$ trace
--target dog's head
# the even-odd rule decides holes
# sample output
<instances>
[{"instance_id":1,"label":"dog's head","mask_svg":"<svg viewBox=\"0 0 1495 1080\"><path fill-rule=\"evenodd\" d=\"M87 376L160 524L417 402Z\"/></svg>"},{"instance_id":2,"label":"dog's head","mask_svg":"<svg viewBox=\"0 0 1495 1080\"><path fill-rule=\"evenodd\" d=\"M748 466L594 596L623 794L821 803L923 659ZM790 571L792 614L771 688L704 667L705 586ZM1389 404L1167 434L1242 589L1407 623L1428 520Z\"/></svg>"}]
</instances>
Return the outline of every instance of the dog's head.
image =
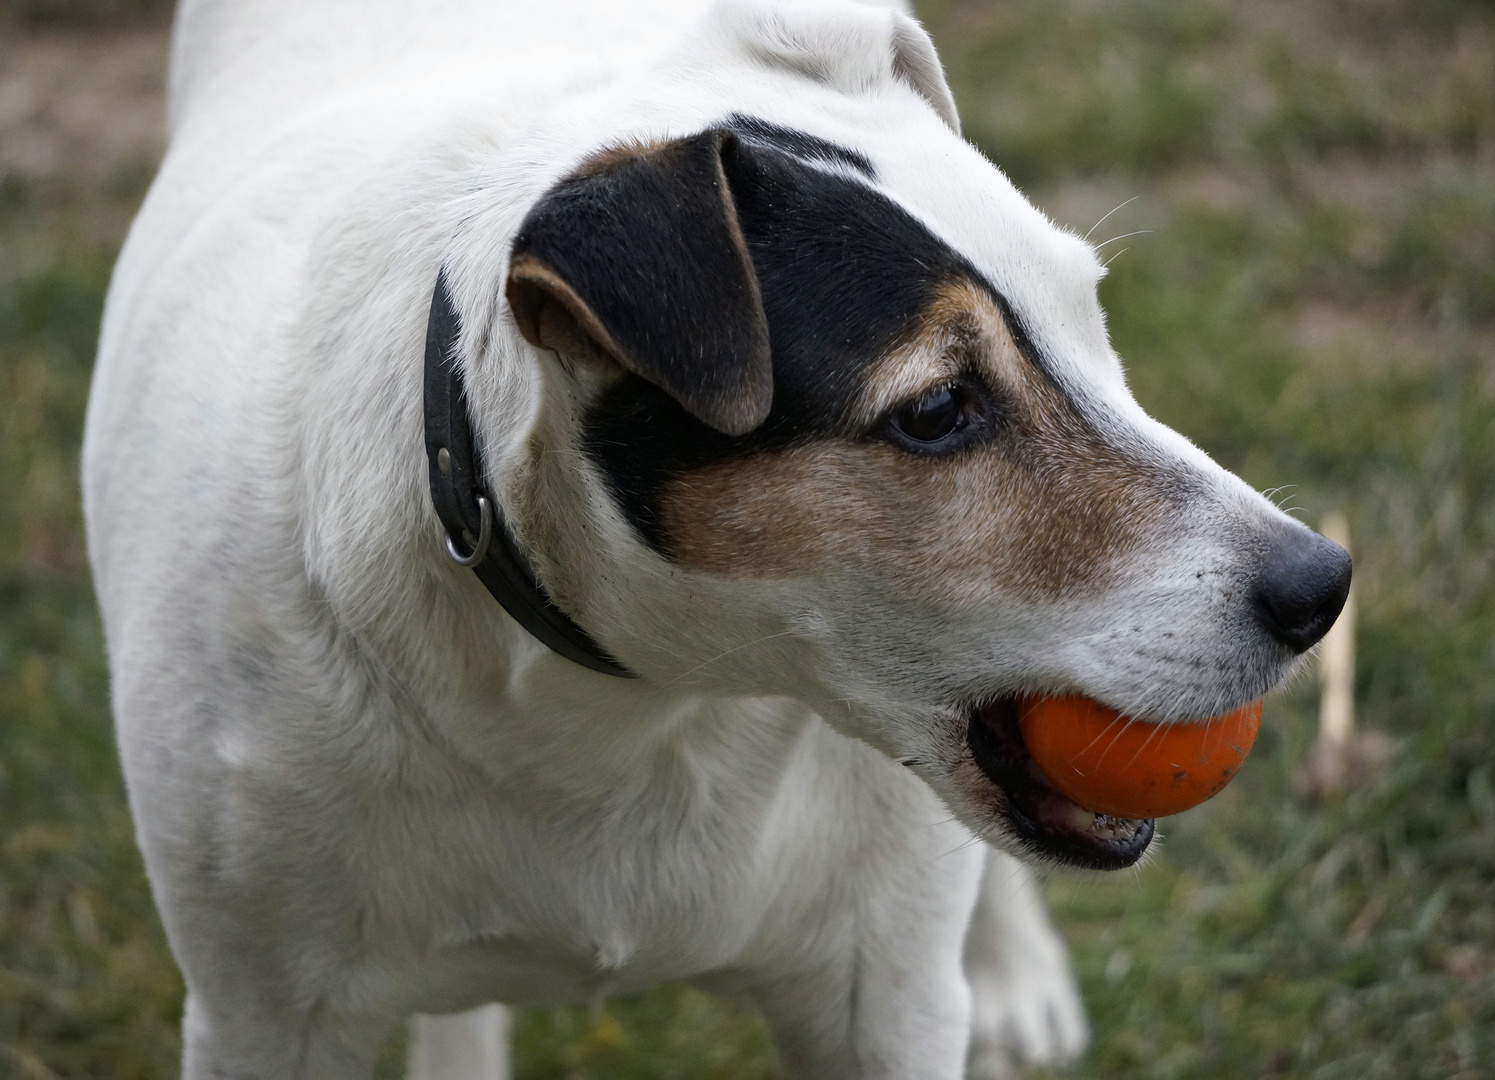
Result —
<instances>
[{"instance_id":1,"label":"dog's head","mask_svg":"<svg viewBox=\"0 0 1495 1080\"><path fill-rule=\"evenodd\" d=\"M957 134L953 108L929 40L905 17L861 8L788 15L732 7L712 25L720 55L698 50L686 67L728 105L689 133L602 144L531 205L513 240L505 292L514 326L530 347L544 384L526 459L535 483L511 495L521 536L561 604L645 680L720 693L783 693L814 704L831 723L917 769L972 826L994 840L1073 862L1123 866L1145 849L1151 825L1089 815L1035 780L1010 721L1012 698L1022 692L1080 692L1134 716L1170 722L1212 715L1265 693L1334 620L1348 585L1348 558L1139 410L1126 386L1094 293L1102 271L1089 245L1052 225Z\"/></svg>"}]
</instances>

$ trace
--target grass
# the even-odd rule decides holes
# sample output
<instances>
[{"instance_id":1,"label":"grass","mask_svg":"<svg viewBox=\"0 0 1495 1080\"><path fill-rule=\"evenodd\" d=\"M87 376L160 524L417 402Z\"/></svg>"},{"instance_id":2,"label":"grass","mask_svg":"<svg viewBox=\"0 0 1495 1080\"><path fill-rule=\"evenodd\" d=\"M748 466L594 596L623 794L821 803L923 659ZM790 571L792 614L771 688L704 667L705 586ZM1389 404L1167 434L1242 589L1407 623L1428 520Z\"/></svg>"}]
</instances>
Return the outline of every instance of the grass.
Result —
<instances>
[{"instance_id":1,"label":"grass","mask_svg":"<svg viewBox=\"0 0 1495 1080\"><path fill-rule=\"evenodd\" d=\"M77 447L103 291L124 222L143 191L140 182L97 185L9 180L0 183L0 502L0 1076L140 1078L172 1075L181 985L159 930L134 843L110 733L101 636L83 552L77 485Z\"/></svg>"},{"instance_id":2,"label":"grass","mask_svg":"<svg viewBox=\"0 0 1495 1080\"><path fill-rule=\"evenodd\" d=\"M59 28L70 30L106 31L164 24L169 20L174 6L171 0L0 0L0 28L10 27L21 30Z\"/></svg>"},{"instance_id":3,"label":"grass","mask_svg":"<svg viewBox=\"0 0 1495 1080\"><path fill-rule=\"evenodd\" d=\"M1314 738L1315 688L1305 681L1271 700L1261 743L1239 781L1212 803L1165 823L1165 840L1146 869L1113 877L1054 875L1045 888L1073 949L1097 1035L1076 1075L1090 1077L1477 1077L1495 1075L1495 144L1495 5L1467 0L1237 0L1004 0L999 4L929 0L921 9L942 48L970 135L1056 218L1082 232L1122 202L1093 238L1150 230L1105 247L1116 256L1102 290L1114 338L1141 401L1261 489L1285 486L1306 521L1341 508L1354 527L1361 622L1357 703L1362 723L1394 738L1397 752L1378 773L1337 800L1305 800L1293 782ZM100 636L86 574L76 502L77 444L97 316L111 258L143 187L138 167L110 176L0 179L0 1076L145 1078L174 1075L180 991L134 851L109 729ZM692 992L670 987L602 1010L526 1010L515 1040L522 1080L756 1080L776 1075L761 1027L752 1016ZM33 12L66 11L60 1L3 8ZM398 1076L396 1045L382 1072Z\"/></svg>"}]
</instances>

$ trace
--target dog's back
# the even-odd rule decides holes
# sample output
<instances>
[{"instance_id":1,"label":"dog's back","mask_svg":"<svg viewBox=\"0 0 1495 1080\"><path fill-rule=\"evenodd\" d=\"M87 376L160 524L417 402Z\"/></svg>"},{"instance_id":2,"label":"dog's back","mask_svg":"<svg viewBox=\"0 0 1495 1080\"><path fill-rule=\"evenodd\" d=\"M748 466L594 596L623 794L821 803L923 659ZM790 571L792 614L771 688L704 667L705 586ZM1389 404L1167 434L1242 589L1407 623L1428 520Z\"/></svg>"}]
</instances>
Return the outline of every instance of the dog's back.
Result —
<instances>
[{"instance_id":1,"label":"dog's back","mask_svg":"<svg viewBox=\"0 0 1495 1080\"><path fill-rule=\"evenodd\" d=\"M402 0L185 0L179 6L173 38L169 102L172 130L177 131L199 98L219 98L217 109L232 108L248 123L265 122L310 99L356 83L425 82L468 66L554 85L592 69L599 74L633 68L674 41L711 6L710 0L554 0L542 4L503 0L434 0L418 3ZM873 6L907 10L902 0L863 0Z\"/></svg>"},{"instance_id":2,"label":"dog's back","mask_svg":"<svg viewBox=\"0 0 1495 1080\"><path fill-rule=\"evenodd\" d=\"M386 87L403 82L426 85L465 70L532 83L541 93L576 80L635 68L674 41L711 6L708 0L635 0L629 4L596 0L555 0L542 4L500 0L433 0L427 3L380 0L184 0L176 19L169 90L172 131L178 132L202 100L213 99L213 123L222 125L227 114L246 127L270 124L308 103L363 86ZM878 6L904 8L897 0L872 1Z\"/></svg>"}]
</instances>

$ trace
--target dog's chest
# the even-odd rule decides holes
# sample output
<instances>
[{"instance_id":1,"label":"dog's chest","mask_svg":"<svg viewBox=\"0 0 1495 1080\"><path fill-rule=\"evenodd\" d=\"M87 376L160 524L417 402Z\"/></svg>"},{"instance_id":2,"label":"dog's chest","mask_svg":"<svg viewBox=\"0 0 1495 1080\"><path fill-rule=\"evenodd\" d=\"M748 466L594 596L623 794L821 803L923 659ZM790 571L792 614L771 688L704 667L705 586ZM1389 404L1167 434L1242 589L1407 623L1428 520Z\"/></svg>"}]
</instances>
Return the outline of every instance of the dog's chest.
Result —
<instances>
[{"instance_id":1,"label":"dog's chest","mask_svg":"<svg viewBox=\"0 0 1495 1080\"><path fill-rule=\"evenodd\" d=\"M666 740L623 761L601 752L588 761L584 743L513 754L514 770L391 801L361 815L362 847L379 855L365 860L359 886L379 924L363 977L401 988L412 978L473 987L473 993L506 998L586 997L731 967L785 906L802 907L792 894L815 892L821 866L833 865L834 831L812 826L831 812L822 778L832 756L852 745L803 715L764 720L762 714L742 718L759 729L696 740Z\"/></svg>"}]
</instances>

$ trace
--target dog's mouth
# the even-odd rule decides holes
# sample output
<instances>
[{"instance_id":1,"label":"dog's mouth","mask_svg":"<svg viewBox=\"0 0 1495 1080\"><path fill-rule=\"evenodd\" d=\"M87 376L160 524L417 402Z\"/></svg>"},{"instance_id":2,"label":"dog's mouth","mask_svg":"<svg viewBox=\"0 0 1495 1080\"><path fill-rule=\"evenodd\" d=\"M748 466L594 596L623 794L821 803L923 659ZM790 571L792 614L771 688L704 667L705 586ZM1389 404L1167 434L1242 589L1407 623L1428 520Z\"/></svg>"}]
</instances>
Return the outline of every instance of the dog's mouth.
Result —
<instances>
[{"instance_id":1,"label":"dog's mouth","mask_svg":"<svg viewBox=\"0 0 1495 1080\"><path fill-rule=\"evenodd\" d=\"M1004 697L972 709L967 738L975 763L1007 796L1007 819L1014 833L1033 853L1085 868L1109 870L1132 866L1149 847L1155 831L1153 819L1128 819L1095 812L1081 806L1056 790L1037 768L1025 744L1019 727L1016 698Z\"/></svg>"}]
</instances>

